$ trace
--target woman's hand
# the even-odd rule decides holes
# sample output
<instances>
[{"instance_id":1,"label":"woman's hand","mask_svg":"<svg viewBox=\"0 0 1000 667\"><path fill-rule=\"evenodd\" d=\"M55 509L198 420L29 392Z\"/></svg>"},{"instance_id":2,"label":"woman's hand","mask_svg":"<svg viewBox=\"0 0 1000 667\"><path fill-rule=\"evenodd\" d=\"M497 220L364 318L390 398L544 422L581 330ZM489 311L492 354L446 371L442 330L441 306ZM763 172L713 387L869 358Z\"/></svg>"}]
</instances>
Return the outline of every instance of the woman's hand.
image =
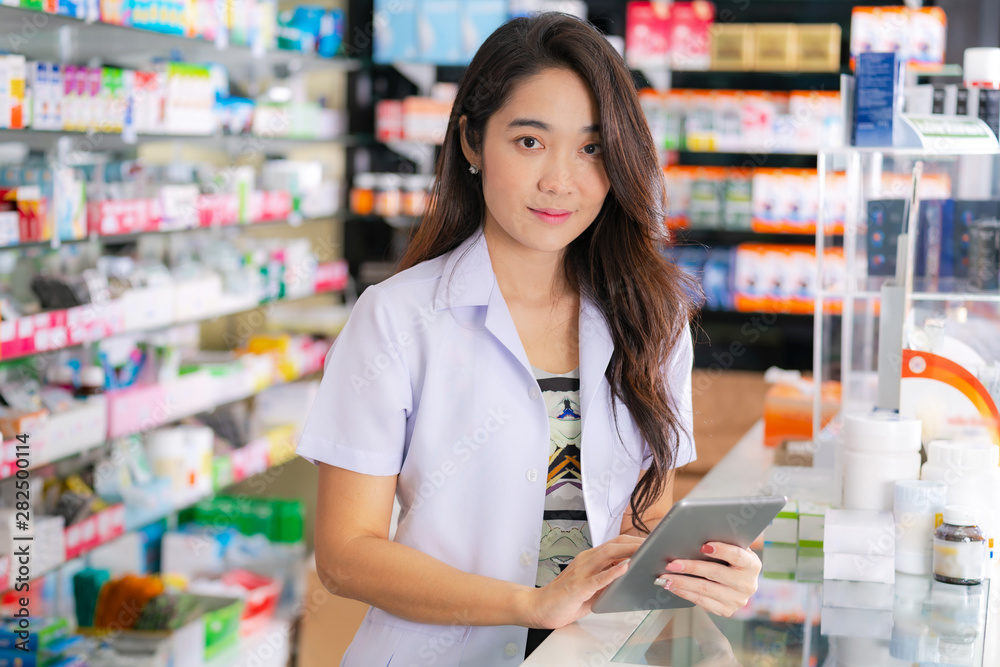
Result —
<instances>
[{"instance_id":1,"label":"woman's hand","mask_svg":"<svg viewBox=\"0 0 1000 667\"><path fill-rule=\"evenodd\" d=\"M727 617L745 606L751 596L757 589L758 576L762 567L761 561L752 550L718 542L708 542L702 548L702 553L730 564L728 565L698 560L675 560L667 564L665 573L656 582L676 595L697 605L711 613Z\"/></svg>"},{"instance_id":2,"label":"woman's hand","mask_svg":"<svg viewBox=\"0 0 1000 667\"><path fill-rule=\"evenodd\" d=\"M580 552L565 569L552 581L543 587L529 591L528 627L541 628L557 628L562 627L586 615L600 592L613 581L625 573L628 567L627 561L643 542L644 538L627 535L620 535L599 546Z\"/></svg>"}]
</instances>

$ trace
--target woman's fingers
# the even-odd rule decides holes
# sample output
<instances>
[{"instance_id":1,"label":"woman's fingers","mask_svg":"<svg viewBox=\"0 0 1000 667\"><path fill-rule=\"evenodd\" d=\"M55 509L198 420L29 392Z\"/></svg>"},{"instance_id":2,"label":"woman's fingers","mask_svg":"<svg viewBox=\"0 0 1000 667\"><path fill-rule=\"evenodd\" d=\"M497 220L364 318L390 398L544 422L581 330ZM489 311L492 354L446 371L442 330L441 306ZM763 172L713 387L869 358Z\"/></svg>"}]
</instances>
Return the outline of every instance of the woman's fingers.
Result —
<instances>
[{"instance_id":1,"label":"woman's fingers","mask_svg":"<svg viewBox=\"0 0 1000 667\"><path fill-rule=\"evenodd\" d=\"M759 572L760 564L760 560L752 550L742 548L737 546L719 542L708 542L702 548L702 552L713 558L728 562L731 566L739 569L750 570L757 569Z\"/></svg>"},{"instance_id":2,"label":"woman's fingers","mask_svg":"<svg viewBox=\"0 0 1000 667\"><path fill-rule=\"evenodd\" d=\"M591 581L595 586L594 591L599 590L607 586L613 581L624 574L627 570L630 562L628 558L620 562L616 565L603 570L594 575Z\"/></svg>"},{"instance_id":3,"label":"woman's fingers","mask_svg":"<svg viewBox=\"0 0 1000 667\"><path fill-rule=\"evenodd\" d=\"M723 584L710 580L684 576L668 576L665 588L676 595L695 604L711 613L728 617L734 612L744 607L748 601L750 593L743 593Z\"/></svg>"},{"instance_id":4,"label":"woman's fingers","mask_svg":"<svg viewBox=\"0 0 1000 667\"><path fill-rule=\"evenodd\" d=\"M710 580L738 590L746 590L751 593L756 589L756 576L750 577L751 570L743 570L736 567L706 561L688 560L676 560L669 563L666 567L666 574L677 574L692 575Z\"/></svg>"}]
</instances>

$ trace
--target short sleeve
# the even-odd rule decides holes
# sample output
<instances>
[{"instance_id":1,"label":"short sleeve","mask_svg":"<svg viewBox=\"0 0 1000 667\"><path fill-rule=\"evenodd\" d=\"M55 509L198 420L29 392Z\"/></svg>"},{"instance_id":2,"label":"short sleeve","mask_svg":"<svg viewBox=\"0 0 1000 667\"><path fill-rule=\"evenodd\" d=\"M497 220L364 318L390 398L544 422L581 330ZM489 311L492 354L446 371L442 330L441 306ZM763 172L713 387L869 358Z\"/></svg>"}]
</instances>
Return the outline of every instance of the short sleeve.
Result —
<instances>
[{"instance_id":1,"label":"short sleeve","mask_svg":"<svg viewBox=\"0 0 1000 667\"><path fill-rule=\"evenodd\" d=\"M692 462L697 458L693 435L692 378L692 371L694 358L692 335L689 328L680 335L665 369L666 387L674 406L679 428L679 440L673 468L678 468ZM641 468L648 469L652 462L652 452L646 444Z\"/></svg>"},{"instance_id":2,"label":"short sleeve","mask_svg":"<svg viewBox=\"0 0 1000 667\"><path fill-rule=\"evenodd\" d=\"M369 475L398 475L402 465L406 433L406 420L412 408L411 384L403 355L408 344L414 344L411 336L395 329L390 299L384 289L376 285L366 289L358 299L347 322L326 357L323 376L314 402L306 420L296 453L313 463L321 462Z\"/></svg>"}]
</instances>

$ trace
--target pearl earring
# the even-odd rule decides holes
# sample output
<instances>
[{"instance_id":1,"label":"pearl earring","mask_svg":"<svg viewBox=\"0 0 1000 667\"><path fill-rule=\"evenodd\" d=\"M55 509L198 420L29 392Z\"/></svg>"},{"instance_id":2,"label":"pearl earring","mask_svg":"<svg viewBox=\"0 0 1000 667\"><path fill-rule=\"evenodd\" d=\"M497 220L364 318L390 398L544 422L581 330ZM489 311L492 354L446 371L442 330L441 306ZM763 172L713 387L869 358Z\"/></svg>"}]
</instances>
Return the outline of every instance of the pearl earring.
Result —
<instances>
[{"instance_id":1,"label":"pearl earring","mask_svg":"<svg viewBox=\"0 0 1000 667\"><path fill-rule=\"evenodd\" d=\"M470 164L469 169L468 169L470 173L474 175L478 173L479 171L478 167L474 164Z\"/></svg>"}]
</instances>

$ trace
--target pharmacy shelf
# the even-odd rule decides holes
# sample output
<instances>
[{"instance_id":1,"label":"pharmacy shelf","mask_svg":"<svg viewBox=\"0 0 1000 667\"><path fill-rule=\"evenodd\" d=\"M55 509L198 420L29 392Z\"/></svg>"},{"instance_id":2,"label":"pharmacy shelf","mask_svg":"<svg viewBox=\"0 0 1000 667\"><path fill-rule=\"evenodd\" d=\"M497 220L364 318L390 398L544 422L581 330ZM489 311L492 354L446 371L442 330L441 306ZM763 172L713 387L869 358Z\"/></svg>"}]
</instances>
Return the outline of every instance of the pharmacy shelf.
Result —
<instances>
[{"instance_id":1,"label":"pharmacy shelf","mask_svg":"<svg viewBox=\"0 0 1000 667\"><path fill-rule=\"evenodd\" d=\"M923 301L1000 303L1000 295L994 291L974 292L933 292L915 291L910 294L911 301ZM880 300L882 295L879 291L860 290L852 293L842 292L835 293L823 292L820 296L825 299L842 299L846 298Z\"/></svg>"},{"instance_id":2,"label":"pharmacy shelf","mask_svg":"<svg viewBox=\"0 0 1000 667\"><path fill-rule=\"evenodd\" d=\"M0 359L5 360L58 350L121 334L148 331L226 316L263 306L260 295L220 295L212 304L197 303L206 296L200 284L179 283L172 286L173 293L166 293L157 288L136 289L125 292L122 297L98 304L89 304L17 318L0 323ZM344 290L348 280L348 267L344 260L318 264L312 289L290 298L297 298ZM183 299L186 308L193 304L194 309L181 316L165 317L160 305L165 299L169 305Z\"/></svg>"},{"instance_id":3,"label":"pharmacy shelf","mask_svg":"<svg viewBox=\"0 0 1000 667\"><path fill-rule=\"evenodd\" d=\"M27 469L34 470L96 450L125 435L147 432L188 417L255 396L273 387L298 381L322 369L327 347L317 343L312 355L293 376L278 378L273 368L269 377L260 377L251 367L236 375L216 377L207 372L192 372L170 382L137 386L110 392L99 398L92 399L72 410L36 418L23 430L32 434L32 449ZM9 440L0 445L0 480L14 476L18 469L17 440ZM250 463L240 460L239 470L253 467Z\"/></svg>"},{"instance_id":4,"label":"pharmacy shelf","mask_svg":"<svg viewBox=\"0 0 1000 667\"><path fill-rule=\"evenodd\" d=\"M99 234L93 233L83 238L64 240L50 240L15 244L4 246L0 244L0 250L15 250L40 247L57 247L61 245L86 243L117 244L133 242L141 237L223 229L244 229L248 227L261 228L284 226L295 227L333 221L343 219L347 214L339 211L330 215L302 218L291 217L271 220L262 220L246 223L229 222L220 224L178 228L156 229L115 234Z\"/></svg>"},{"instance_id":5,"label":"pharmacy shelf","mask_svg":"<svg viewBox=\"0 0 1000 667\"><path fill-rule=\"evenodd\" d=\"M803 151L788 149L771 149L762 146L757 148L749 147L742 150L734 151L708 150L699 150L688 147L675 151L684 154L697 154L722 155L735 157L764 155L810 156L815 158L818 154L819 150Z\"/></svg>"},{"instance_id":6,"label":"pharmacy shelf","mask_svg":"<svg viewBox=\"0 0 1000 667\"><path fill-rule=\"evenodd\" d=\"M68 153L119 152L133 149L139 144L159 142L178 142L188 145L225 151L230 154L240 154L245 155L282 153L306 146L329 144L352 145L360 142L357 138L348 134L326 137L288 137L278 136L214 134L208 135L156 134L138 134L133 141L128 141L122 133L117 131L79 131L26 128L22 129L0 129L0 142L24 143L29 149L38 151L55 150L60 139L66 137L69 143L62 150Z\"/></svg>"},{"instance_id":7,"label":"pharmacy shelf","mask_svg":"<svg viewBox=\"0 0 1000 667\"><path fill-rule=\"evenodd\" d=\"M795 242L813 242L816 233L812 230L799 232L786 232L762 231L751 229L735 229L700 227L694 228L687 227L683 228L671 228L674 244L680 246L708 242L717 243L721 245L744 242L784 241Z\"/></svg>"},{"instance_id":8,"label":"pharmacy shelf","mask_svg":"<svg viewBox=\"0 0 1000 667\"><path fill-rule=\"evenodd\" d=\"M221 45L202 39L98 22L89 23L82 19L7 6L0 6L0 33L4 34L7 48L32 60L84 63L95 61L106 64L139 69L149 66L153 59L182 59L188 62L218 63L227 67L231 76L270 77L277 67L293 73L328 69L356 69L360 67L360 60L342 57L326 58L314 54L280 50L259 53L247 46Z\"/></svg>"},{"instance_id":9,"label":"pharmacy shelf","mask_svg":"<svg viewBox=\"0 0 1000 667\"><path fill-rule=\"evenodd\" d=\"M120 524L117 529L112 528L110 535L107 539L97 541L76 553L72 557L50 567L35 572L31 572L28 581L35 581L54 572L72 560L83 557L95 549L113 543L122 536L158 522L174 515L207 499L233 485L282 466L296 458L292 444L297 438L297 433L288 443L287 452L274 461L267 461L266 465L259 469L250 471L245 475L238 478L234 476L232 480L213 488L211 492L192 496L148 516L140 523L131 526ZM231 459L234 453L230 453L213 457L213 470L219 465L220 460ZM123 506L119 503L101 513L114 513ZM269 440L266 434L260 439L247 444L243 448L256 446L256 442ZM6 592L10 591L11 582L7 582ZM287 429L278 429L283 433L287 433ZM65 530L73 530L72 526ZM239 452L242 448L233 451Z\"/></svg>"}]
</instances>

